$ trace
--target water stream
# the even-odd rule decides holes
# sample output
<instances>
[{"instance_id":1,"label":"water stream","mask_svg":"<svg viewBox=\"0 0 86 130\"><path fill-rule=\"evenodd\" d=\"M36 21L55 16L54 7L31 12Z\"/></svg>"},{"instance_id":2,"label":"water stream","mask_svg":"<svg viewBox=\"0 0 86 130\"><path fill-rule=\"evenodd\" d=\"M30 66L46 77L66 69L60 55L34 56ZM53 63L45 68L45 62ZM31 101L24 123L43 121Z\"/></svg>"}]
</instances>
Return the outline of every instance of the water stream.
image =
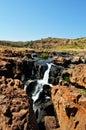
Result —
<instances>
[{"instance_id":1,"label":"water stream","mask_svg":"<svg viewBox=\"0 0 86 130\"><path fill-rule=\"evenodd\" d=\"M29 86L30 86L32 90L33 87L33 91L31 91L31 95L30 93L32 100L33 98L33 109L36 114L36 111L40 108L38 108L40 105L41 100L43 97L45 101L45 99L50 99L50 97L49 96L45 96L43 92L43 88L44 90L43 86L46 85L50 87L53 87L51 86L53 85L48 83L50 68L51 70L52 63L46 63L48 68L47 69L44 73L43 79L37 80L28 80L26 85L25 83L24 89L26 92ZM34 82L36 82L35 86L34 83ZM33 83L32 84L32 85L29 84ZM42 94L42 98L41 96Z\"/></svg>"},{"instance_id":2,"label":"water stream","mask_svg":"<svg viewBox=\"0 0 86 130\"><path fill-rule=\"evenodd\" d=\"M32 98L35 103L36 101L39 97L40 94L43 90L43 85L47 84L48 85L52 86L52 85L48 83L49 76L49 72L51 68L51 66L52 64L47 63L48 69L45 71L43 79L37 80L37 85L36 85L34 93L32 94Z\"/></svg>"},{"instance_id":3,"label":"water stream","mask_svg":"<svg viewBox=\"0 0 86 130\"><path fill-rule=\"evenodd\" d=\"M33 101L33 109L37 119L37 121L41 129L42 129L41 126L42 125L43 127L44 123L43 125L44 120L44 116L49 115L51 116L54 115L54 110L51 99L51 88L54 84L53 78L54 79L55 79L56 82L56 78L55 75L59 75L58 76L60 75L60 70L61 72L62 68L63 67L57 66L55 64L48 62L50 63L39 64L39 66L38 70L36 74L38 74L38 78L37 76L36 79L32 80L34 79L28 79L30 80L26 81L26 83L24 87L24 89L29 96L30 96ZM34 75L34 71L33 69L33 73ZM50 79L51 78L53 79Z\"/></svg>"}]
</instances>

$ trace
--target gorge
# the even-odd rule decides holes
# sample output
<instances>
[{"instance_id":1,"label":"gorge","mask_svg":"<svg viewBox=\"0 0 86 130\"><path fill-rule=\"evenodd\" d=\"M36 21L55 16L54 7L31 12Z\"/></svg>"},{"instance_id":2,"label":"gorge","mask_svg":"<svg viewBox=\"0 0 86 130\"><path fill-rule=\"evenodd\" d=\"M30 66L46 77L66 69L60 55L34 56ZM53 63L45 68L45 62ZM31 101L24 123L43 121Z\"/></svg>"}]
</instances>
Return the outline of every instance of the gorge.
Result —
<instances>
[{"instance_id":1,"label":"gorge","mask_svg":"<svg viewBox=\"0 0 86 130\"><path fill-rule=\"evenodd\" d=\"M46 58L48 59L43 59L39 57L40 53L39 52L35 52L27 51L22 52L11 50L3 50L0 54L0 118L0 129L5 130L40 130L44 129L47 130L81 130L85 130L86 126L86 120L85 122L86 112L86 92L85 94L86 88L86 64L85 53L84 53L80 55L76 55L68 53L58 52L54 52L50 53L50 57Z\"/></svg>"},{"instance_id":2,"label":"gorge","mask_svg":"<svg viewBox=\"0 0 86 130\"><path fill-rule=\"evenodd\" d=\"M50 91L51 91L51 87L56 84L53 83L55 82L50 82L49 84L50 72L52 76L52 67L55 71L55 74L53 74L53 79L55 80L56 77L54 76L59 74L60 77L61 73L61 72L63 68L64 67L58 66L52 63L52 61L51 59L51 63L46 63L49 61L47 60L43 60L43 62L41 58L42 64L39 65L38 69L37 74L35 72L35 76L36 74L37 76L37 78L33 80L34 79L28 79L30 80L26 81L24 88L24 89L28 95L32 98L33 102L33 109L35 113L37 118L37 122L40 123L44 122L44 119L43 119L45 115L48 115L47 111L49 111L46 109L50 109L47 107L51 107L53 111L53 108L51 100L50 101L51 96ZM52 110L50 114L54 113ZM32 70L33 72L34 73L34 70Z\"/></svg>"}]
</instances>

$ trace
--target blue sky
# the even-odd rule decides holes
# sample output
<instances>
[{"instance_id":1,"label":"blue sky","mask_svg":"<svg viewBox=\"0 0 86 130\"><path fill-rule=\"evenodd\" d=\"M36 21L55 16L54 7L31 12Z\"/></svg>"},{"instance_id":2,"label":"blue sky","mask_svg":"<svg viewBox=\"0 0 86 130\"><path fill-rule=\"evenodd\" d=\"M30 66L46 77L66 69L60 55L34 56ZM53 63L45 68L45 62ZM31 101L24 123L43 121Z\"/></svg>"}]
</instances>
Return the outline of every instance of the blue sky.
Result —
<instances>
[{"instance_id":1,"label":"blue sky","mask_svg":"<svg viewBox=\"0 0 86 130\"><path fill-rule=\"evenodd\" d=\"M86 0L0 0L0 40L5 40L22 41L26 41L39 39L48 37L67 38L73 38L86 37Z\"/></svg>"}]
</instances>

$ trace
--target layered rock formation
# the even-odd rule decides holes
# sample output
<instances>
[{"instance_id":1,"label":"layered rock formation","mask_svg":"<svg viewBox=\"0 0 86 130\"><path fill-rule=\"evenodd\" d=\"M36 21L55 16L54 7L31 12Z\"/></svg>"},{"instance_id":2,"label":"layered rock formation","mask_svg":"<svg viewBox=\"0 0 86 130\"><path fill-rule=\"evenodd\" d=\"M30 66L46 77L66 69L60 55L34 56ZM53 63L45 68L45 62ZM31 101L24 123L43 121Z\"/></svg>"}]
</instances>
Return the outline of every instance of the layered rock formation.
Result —
<instances>
[{"instance_id":1,"label":"layered rock formation","mask_svg":"<svg viewBox=\"0 0 86 130\"><path fill-rule=\"evenodd\" d=\"M23 81L30 77L32 74L32 72L34 61L33 59L28 58L29 56L26 50L26 52L18 52L10 50L5 50L1 53L0 54L0 76L4 76L3 75L8 78L11 77L11 78L15 78L19 79Z\"/></svg>"}]
</instances>

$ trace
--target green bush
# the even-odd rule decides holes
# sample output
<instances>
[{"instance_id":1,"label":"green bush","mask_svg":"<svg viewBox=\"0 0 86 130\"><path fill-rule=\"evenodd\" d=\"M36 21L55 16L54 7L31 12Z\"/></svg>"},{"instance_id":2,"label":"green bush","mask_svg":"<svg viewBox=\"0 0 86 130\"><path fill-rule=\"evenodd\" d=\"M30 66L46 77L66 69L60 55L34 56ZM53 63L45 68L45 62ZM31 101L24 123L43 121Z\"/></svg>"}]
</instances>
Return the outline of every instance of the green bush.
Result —
<instances>
[{"instance_id":1,"label":"green bush","mask_svg":"<svg viewBox=\"0 0 86 130\"><path fill-rule=\"evenodd\" d=\"M40 53L39 56L40 58L47 59L49 56L49 54L44 52L42 53Z\"/></svg>"},{"instance_id":2,"label":"green bush","mask_svg":"<svg viewBox=\"0 0 86 130\"><path fill-rule=\"evenodd\" d=\"M69 76L65 76L64 79L65 81L70 82L70 77Z\"/></svg>"},{"instance_id":3,"label":"green bush","mask_svg":"<svg viewBox=\"0 0 86 130\"><path fill-rule=\"evenodd\" d=\"M81 94L85 96L86 96L86 88L84 89L79 93Z\"/></svg>"}]
</instances>

